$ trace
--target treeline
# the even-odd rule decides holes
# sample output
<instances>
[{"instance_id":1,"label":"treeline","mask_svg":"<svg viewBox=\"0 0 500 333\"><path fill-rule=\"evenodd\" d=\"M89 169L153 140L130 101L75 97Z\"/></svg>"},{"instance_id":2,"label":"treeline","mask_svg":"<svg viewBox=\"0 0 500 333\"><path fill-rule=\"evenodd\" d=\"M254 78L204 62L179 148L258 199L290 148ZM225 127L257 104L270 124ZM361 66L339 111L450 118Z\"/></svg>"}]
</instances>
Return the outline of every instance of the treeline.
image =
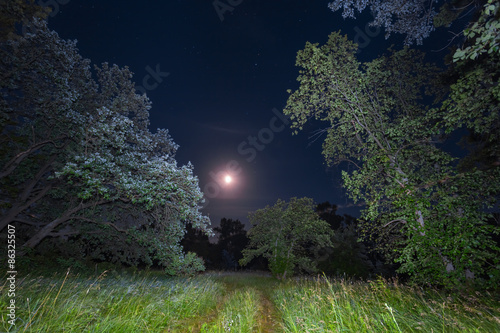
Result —
<instances>
[{"instance_id":1,"label":"treeline","mask_svg":"<svg viewBox=\"0 0 500 333\"><path fill-rule=\"evenodd\" d=\"M206 268L210 270L245 271L266 270L281 278L301 274L311 275L318 274L325 274L329 276L345 276L363 278L377 275L389 277L394 275L397 265L387 263L382 253L378 252L375 243L367 241L360 241L359 221L351 215L337 215L337 206L326 202L311 207L310 216L316 219L316 226L300 218L288 219L283 214L281 218L274 214L272 222L252 219L255 223L251 229L247 231L244 224L238 220L222 218L219 227L214 228L216 237L212 242L207 235L200 231L192 228L188 225L187 232L181 243L186 251L194 252L204 260ZM256 237L256 228L258 224L265 229L260 234L262 239L255 243ZM301 204L306 203L312 203L312 199L291 199ZM259 252L254 256L249 257L249 250L253 247ZM277 257L281 258L283 264L280 268L276 262ZM303 238L294 244L287 242L299 237ZM261 211L269 216L269 207ZM323 236L328 237L322 242L316 242ZM267 247L268 253L263 252L263 244ZM318 224L323 228L323 232L317 228ZM315 228L307 232L304 228ZM303 262L298 266L293 262ZM291 225L295 222L301 225Z\"/></svg>"}]
</instances>

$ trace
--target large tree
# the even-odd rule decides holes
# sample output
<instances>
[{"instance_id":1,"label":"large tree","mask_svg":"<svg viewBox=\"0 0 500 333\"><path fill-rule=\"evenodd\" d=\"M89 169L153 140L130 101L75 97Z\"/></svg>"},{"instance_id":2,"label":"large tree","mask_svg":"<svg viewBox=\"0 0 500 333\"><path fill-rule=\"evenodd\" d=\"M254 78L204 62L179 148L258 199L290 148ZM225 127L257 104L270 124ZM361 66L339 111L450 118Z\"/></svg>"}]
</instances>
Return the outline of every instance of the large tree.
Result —
<instances>
[{"instance_id":1,"label":"large tree","mask_svg":"<svg viewBox=\"0 0 500 333\"><path fill-rule=\"evenodd\" d=\"M313 257L314 249L321 247L331 246L331 230L327 222L321 220L314 210L315 206L311 198L293 198L288 202L278 199L275 205L258 210L248 216L253 226L248 233L250 241L248 246L243 252L243 257L239 263L246 266L254 257L263 256L268 259L271 272L280 279L284 279L294 273L295 268L311 273L316 270L316 264Z\"/></svg>"},{"instance_id":2,"label":"large tree","mask_svg":"<svg viewBox=\"0 0 500 333\"><path fill-rule=\"evenodd\" d=\"M94 235L105 249L107 257L126 252L135 245L145 249L142 261L149 265L156 260L174 274L182 271L183 264L192 265L193 255L185 257L179 244L187 222L209 234L209 219L199 212L203 196L191 165L178 166L175 159L176 145L166 130L158 129L154 134L148 130L151 104L145 95L136 94L131 72L126 68L104 64L96 68L97 80L92 79L89 62L79 55L74 42L61 40L55 32L49 30L44 21L34 20L30 28L22 37L8 40L1 45L2 58L0 66L2 101L0 107L0 139L3 145L0 153L1 209L0 230L13 222L23 228L26 239L21 254L30 248L34 248L49 237L70 238ZM104 230L111 230L117 235L126 235L126 240L122 237L106 239ZM121 262L135 265L134 258L124 255ZM115 244L118 239L124 242Z\"/></svg>"},{"instance_id":3,"label":"large tree","mask_svg":"<svg viewBox=\"0 0 500 333\"><path fill-rule=\"evenodd\" d=\"M496 246L491 238L491 229L485 222L488 216L484 209L495 203L499 185L497 181L498 173L486 173L476 169L464 173L456 170L453 157L439 148L443 110L436 108L432 110L427 106L434 97L443 95L435 89L437 68L424 62L424 54L407 48L363 64L356 60L356 45L338 33L332 33L325 46L307 43L305 49L298 52L297 63L302 69L298 78L301 87L290 95L285 112L293 120L292 127L300 129L312 117L329 123L329 127L322 131L326 134L323 152L329 165L346 161L351 165L343 174L344 183L352 198L367 203L363 213L365 236L376 235L392 258L402 264L399 271L413 275L415 279L448 284L458 284L466 278L486 274L491 276L497 269Z\"/></svg>"}]
</instances>

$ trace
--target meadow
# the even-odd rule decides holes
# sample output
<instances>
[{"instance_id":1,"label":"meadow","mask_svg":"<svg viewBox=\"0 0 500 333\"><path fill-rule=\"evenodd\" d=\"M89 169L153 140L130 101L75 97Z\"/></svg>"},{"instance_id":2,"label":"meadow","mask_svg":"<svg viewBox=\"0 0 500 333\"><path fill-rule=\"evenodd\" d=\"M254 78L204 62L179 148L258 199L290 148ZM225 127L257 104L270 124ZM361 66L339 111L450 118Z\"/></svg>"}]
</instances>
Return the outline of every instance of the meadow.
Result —
<instances>
[{"instance_id":1,"label":"meadow","mask_svg":"<svg viewBox=\"0 0 500 333\"><path fill-rule=\"evenodd\" d=\"M16 289L16 326L9 325L6 311L9 300L4 282L0 300L2 321L0 327L0 332L362 332L500 332L500 299L498 295L486 292L473 292L458 294L450 294L432 289L404 285L395 280L388 281L382 279L359 281L344 278L330 279L319 276L315 278L296 278L285 281L279 281L264 273L236 273L210 272L193 277L177 278L166 277L160 272L119 272L112 270L89 276L62 272L47 276L28 275L18 278Z\"/></svg>"}]
</instances>

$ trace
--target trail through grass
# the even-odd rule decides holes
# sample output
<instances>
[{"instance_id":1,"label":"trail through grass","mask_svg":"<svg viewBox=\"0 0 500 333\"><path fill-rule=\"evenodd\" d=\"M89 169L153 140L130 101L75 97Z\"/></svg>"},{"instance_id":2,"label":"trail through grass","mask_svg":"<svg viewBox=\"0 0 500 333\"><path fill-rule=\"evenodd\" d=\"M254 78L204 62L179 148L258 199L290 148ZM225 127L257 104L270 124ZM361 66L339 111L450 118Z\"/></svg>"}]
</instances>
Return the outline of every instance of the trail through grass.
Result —
<instances>
[{"instance_id":1,"label":"trail through grass","mask_svg":"<svg viewBox=\"0 0 500 333\"><path fill-rule=\"evenodd\" d=\"M280 332L280 318L276 308L271 300L272 294L274 290L278 285L279 281L267 275L262 274L238 273L232 274L224 274L216 277L217 281L223 282L226 286L227 290L238 292L244 291L252 295L252 302L246 305L254 310L252 313L255 319L251 330L244 328L240 330L232 328L231 332ZM231 304L233 311L239 309Z\"/></svg>"},{"instance_id":2,"label":"trail through grass","mask_svg":"<svg viewBox=\"0 0 500 333\"><path fill-rule=\"evenodd\" d=\"M477 292L461 295L450 295L430 289L424 289L402 285L395 281L380 280L361 282L343 279L333 280L322 278L296 279L282 282L264 274L236 273L209 273L190 278L171 278L163 276L161 272L123 273L105 272L98 276L89 277L60 273L50 277L27 276L19 280L16 289L16 326L8 325L6 284L1 285L0 307L1 321L0 332L217 332L500 332L500 305L498 293Z\"/></svg>"}]
</instances>

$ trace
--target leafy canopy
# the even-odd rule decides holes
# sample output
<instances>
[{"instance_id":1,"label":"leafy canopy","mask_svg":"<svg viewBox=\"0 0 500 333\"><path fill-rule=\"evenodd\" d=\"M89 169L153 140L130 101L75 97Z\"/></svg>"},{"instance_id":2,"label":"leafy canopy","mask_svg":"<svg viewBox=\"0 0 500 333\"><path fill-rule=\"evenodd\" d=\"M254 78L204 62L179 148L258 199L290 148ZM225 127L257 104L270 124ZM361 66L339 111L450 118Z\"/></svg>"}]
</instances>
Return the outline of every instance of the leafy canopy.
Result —
<instances>
[{"instance_id":1,"label":"leafy canopy","mask_svg":"<svg viewBox=\"0 0 500 333\"><path fill-rule=\"evenodd\" d=\"M178 148L165 128L152 133L148 128L151 104L145 95L137 95L130 70L106 64L96 68L96 80L91 75L90 62L79 55L75 42L61 40L56 32L49 30L45 21L34 19L23 35L0 44L1 57L0 66L2 100L0 106L0 181L2 185L0 230L12 222L18 226L18 237L25 242L19 254L52 241L60 242L64 239L82 259L104 260L132 265L157 263L165 267L168 273L173 274L202 269L202 263L192 254L185 255L180 244L187 222L210 235L209 219L199 212L203 197L191 164L178 166L174 156Z\"/></svg>"},{"instance_id":2,"label":"leafy canopy","mask_svg":"<svg viewBox=\"0 0 500 333\"><path fill-rule=\"evenodd\" d=\"M278 199L275 205L258 210L248 216L253 226L248 233L250 242L247 248L243 250L243 257L240 261L240 265L247 265L254 257L262 256L269 260L269 268L276 277L284 279L294 273L295 268L313 273L316 269L314 260L311 256L314 248L331 246L331 230L327 222L321 220L315 212L313 200L309 198L293 198L288 202Z\"/></svg>"},{"instance_id":3,"label":"leafy canopy","mask_svg":"<svg viewBox=\"0 0 500 333\"><path fill-rule=\"evenodd\" d=\"M444 130L442 121L446 116L446 110L441 108L430 109L427 105L432 103L432 99L443 95L436 82L439 71L435 66L425 63L423 53L406 47L399 51L389 50L389 55L361 64L355 57L356 45L338 33L332 33L325 45L307 43L305 48L297 53L297 66L302 67L298 80L301 86L291 94L284 112L292 118L292 128L301 130L311 117L326 122L329 126L318 133L324 134L323 153L328 164L349 163L349 168L343 171L344 184L353 200L366 203L362 224L365 238L373 238L388 255L401 264L399 271L413 275L416 280L437 282L443 284L458 284L465 278L493 272L496 268L495 252L497 248L491 236L492 228L485 223L488 216L485 209L494 205L498 191L497 174L473 170L465 174L456 169L456 159L438 147Z\"/></svg>"}]
</instances>

